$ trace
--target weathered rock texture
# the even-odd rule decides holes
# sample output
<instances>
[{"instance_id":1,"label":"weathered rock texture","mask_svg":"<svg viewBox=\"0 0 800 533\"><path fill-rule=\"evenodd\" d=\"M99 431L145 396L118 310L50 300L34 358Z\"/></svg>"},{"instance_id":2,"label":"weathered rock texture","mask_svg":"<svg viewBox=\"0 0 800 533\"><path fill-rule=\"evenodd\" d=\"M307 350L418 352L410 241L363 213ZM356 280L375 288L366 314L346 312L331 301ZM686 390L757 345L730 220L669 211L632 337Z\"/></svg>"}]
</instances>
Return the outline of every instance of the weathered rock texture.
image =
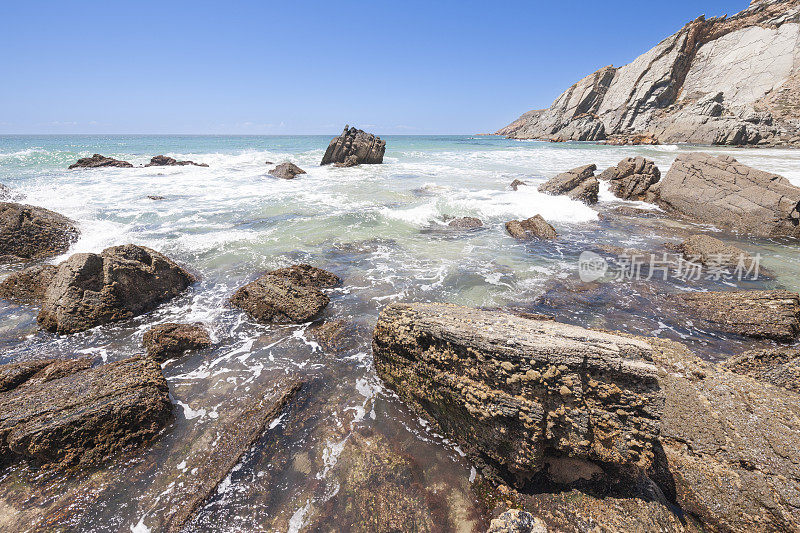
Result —
<instances>
[{"instance_id":1,"label":"weathered rock texture","mask_svg":"<svg viewBox=\"0 0 800 533\"><path fill-rule=\"evenodd\" d=\"M91 358L79 358L81 359L61 360L51 359L28 361L0 365L0 392L4 392L9 390L38 384L53 380L90 367L92 363Z\"/></svg>"},{"instance_id":2,"label":"weathered rock texture","mask_svg":"<svg viewBox=\"0 0 800 533\"><path fill-rule=\"evenodd\" d=\"M652 361L651 348L644 342L549 321L531 320L514 315L442 304L391 304L381 312L372 341L376 369L385 382L413 407L437 423L441 430L482 460L521 480L543 469L547 454L563 454L574 458L591 460L634 471L652 466L659 419L664 400Z\"/></svg>"},{"instance_id":3,"label":"weathered rock texture","mask_svg":"<svg viewBox=\"0 0 800 533\"><path fill-rule=\"evenodd\" d=\"M0 285L0 298L18 303L31 304L38 304L44 299L45 292L55 275L58 269L53 265L37 265L9 275Z\"/></svg>"},{"instance_id":4,"label":"weathered rock texture","mask_svg":"<svg viewBox=\"0 0 800 533\"><path fill-rule=\"evenodd\" d=\"M451 220L448 224L449 227L457 229L474 229L483 227L483 223L480 219L473 217L461 217Z\"/></svg>"},{"instance_id":5,"label":"weathered rock texture","mask_svg":"<svg viewBox=\"0 0 800 533\"><path fill-rule=\"evenodd\" d=\"M92 168L109 167L132 168L132 164L126 161L118 160L98 154L94 154L92 157L82 158L68 167L69 169L80 168Z\"/></svg>"},{"instance_id":6,"label":"weathered rock texture","mask_svg":"<svg viewBox=\"0 0 800 533\"><path fill-rule=\"evenodd\" d=\"M538 187L538 191L543 193L555 195L568 195L571 199L582 201L588 204L592 204L598 202L599 183L594 174L597 168L595 164L591 164L576 168L561 174L557 175Z\"/></svg>"},{"instance_id":7,"label":"weathered rock texture","mask_svg":"<svg viewBox=\"0 0 800 533\"><path fill-rule=\"evenodd\" d=\"M159 166L185 166L190 165L202 167L208 167L208 164L202 163L196 163L192 161L179 161L174 158L163 155L158 155L153 157L152 157L150 162L144 166L146 167Z\"/></svg>"},{"instance_id":8,"label":"weathered rock texture","mask_svg":"<svg viewBox=\"0 0 800 533\"><path fill-rule=\"evenodd\" d=\"M56 363L51 361L36 373L0 394L0 457L4 460L22 456L44 463L66 466L99 462L123 448L150 440L165 426L171 415L171 407L167 383L158 364L150 359L132 358L90 369L76 365L69 366L67 370L52 373L54 378L27 383Z\"/></svg>"},{"instance_id":9,"label":"weathered rock texture","mask_svg":"<svg viewBox=\"0 0 800 533\"><path fill-rule=\"evenodd\" d=\"M269 171L269 175L283 179L294 179L297 175L306 174L306 172L294 164L290 162L285 162L276 166L276 167Z\"/></svg>"},{"instance_id":10,"label":"weathered rock texture","mask_svg":"<svg viewBox=\"0 0 800 533\"><path fill-rule=\"evenodd\" d=\"M27 261L53 256L67 251L69 247L78 237L79 231L73 221L55 212L39 207L14 203L0 202L0 261L6 262Z\"/></svg>"},{"instance_id":11,"label":"weathered rock texture","mask_svg":"<svg viewBox=\"0 0 800 533\"><path fill-rule=\"evenodd\" d=\"M537 214L533 217L520 221L515 220L507 222L505 226L509 234L515 238L522 240L526 240L535 238L542 239L555 239L557 235L556 231L550 224L546 222L544 218Z\"/></svg>"},{"instance_id":12,"label":"weathered rock texture","mask_svg":"<svg viewBox=\"0 0 800 533\"><path fill-rule=\"evenodd\" d=\"M193 283L194 277L167 257L149 248L129 244L105 249L101 254L85 253L75 254L59 265L44 293L38 321L43 328L57 333L73 333L111 322L127 319L154 309L159 304L173 298Z\"/></svg>"},{"instance_id":13,"label":"weathered rock texture","mask_svg":"<svg viewBox=\"0 0 800 533\"><path fill-rule=\"evenodd\" d=\"M510 509L491 521L490 526L486 533L549 533L546 525L539 519L527 512L517 509Z\"/></svg>"},{"instance_id":14,"label":"weathered rock texture","mask_svg":"<svg viewBox=\"0 0 800 533\"><path fill-rule=\"evenodd\" d=\"M776 0L769 2L755 2L747 9L730 17L706 18L701 16L627 65L618 68L607 66L579 81L560 96L548 109L531 111L496 133L513 138L528 138L595 141L609 137L618 141L638 135L662 143L730 144L800 144L800 110L794 90L798 85L800 57L797 53L800 34L800 0Z\"/></svg>"},{"instance_id":15,"label":"weathered rock texture","mask_svg":"<svg viewBox=\"0 0 800 533\"><path fill-rule=\"evenodd\" d=\"M775 385L800 394L800 347L788 347L774 348L748 351L728 359L722 364L723 367L733 372L751 377L757 380Z\"/></svg>"},{"instance_id":16,"label":"weathered rock texture","mask_svg":"<svg viewBox=\"0 0 800 533\"><path fill-rule=\"evenodd\" d=\"M661 179L661 174L654 162L639 156L634 158L626 158L615 167L611 167L602 172L598 177L601 180L609 180L610 190L615 196L627 200L647 200L647 190Z\"/></svg>"},{"instance_id":17,"label":"weathered rock texture","mask_svg":"<svg viewBox=\"0 0 800 533\"><path fill-rule=\"evenodd\" d=\"M707 235L692 235L683 241L679 246L679 250L686 259L692 262L708 265L725 266L729 271L740 266L748 271L755 266L753 257L747 252L739 248Z\"/></svg>"},{"instance_id":18,"label":"weathered rock texture","mask_svg":"<svg viewBox=\"0 0 800 533\"><path fill-rule=\"evenodd\" d=\"M264 323L302 323L314 318L327 306L331 299L319 289L335 286L341 281L332 273L307 265L302 264L272 271L239 289L230 299L231 304L245 311L258 321Z\"/></svg>"},{"instance_id":19,"label":"weathered rock texture","mask_svg":"<svg viewBox=\"0 0 800 533\"><path fill-rule=\"evenodd\" d=\"M331 141L321 162L321 166L333 163L341 163L345 166L352 166L356 164L382 164L386 146L386 142L378 137L355 128L346 125L342 134Z\"/></svg>"},{"instance_id":20,"label":"weathered rock texture","mask_svg":"<svg viewBox=\"0 0 800 533\"><path fill-rule=\"evenodd\" d=\"M713 156L701 153L679 154L660 183L651 189L659 206L668 211L731 230L761 236L787 236L800 237L800 188L793 185L784 177L751 168L738 162L730 156Z\"/></svg>"},{"instance_id":21,"label":"weathered rock texture","mask_svg":"<svg viewBox=\"0 0 800 533\"><path fill-rule=\"evenodd\" d=\"M142 343L149 356L160 362L182 355L186 351L202 349L211 346L211 339L208 332L202 325L190 324L167 323L157 325L145 332Z\"/></svg>"},{"instance_id":22,"label":"weathered rock texture","mask_svg":"<svg viewBox=\"0 0 800 533\"><path fill-rule=\"evenodd\" d=\"M685 293L673 296L685 305L688 312L714 324L718 329L731 333L757 338L765 338L783 342L790 342L800 334L800 295L791 292L780 290L753 290L749 291L717 291Z\"/></svg>"}]
</instances>

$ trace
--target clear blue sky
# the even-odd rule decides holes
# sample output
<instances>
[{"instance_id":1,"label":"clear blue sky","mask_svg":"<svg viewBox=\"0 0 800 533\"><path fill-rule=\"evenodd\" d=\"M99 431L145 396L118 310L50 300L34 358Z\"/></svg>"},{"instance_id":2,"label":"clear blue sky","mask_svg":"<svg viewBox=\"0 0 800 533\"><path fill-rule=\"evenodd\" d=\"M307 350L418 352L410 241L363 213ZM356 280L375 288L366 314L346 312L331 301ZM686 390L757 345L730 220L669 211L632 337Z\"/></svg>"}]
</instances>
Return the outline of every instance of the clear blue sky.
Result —
<instances>
[{"instance_id":1,"label":"clear blue sky","mask_svg":"<svg viewBox=\"0 0 800 533\"><path fill-rule=\"evenodd\" d=\"M574 81L604 65L627 63L698 15L732 14L747 7L749 0L674 0L667 2L640 0L485 1L309 2L286 0L279 2L193 2L152 1L107 2L6 0L0 3L0 133L218 133L263 134L338 133L346 122L385 134L473 133L497 130L528 109L546 107Z\"/></svg>"}]
</instances>

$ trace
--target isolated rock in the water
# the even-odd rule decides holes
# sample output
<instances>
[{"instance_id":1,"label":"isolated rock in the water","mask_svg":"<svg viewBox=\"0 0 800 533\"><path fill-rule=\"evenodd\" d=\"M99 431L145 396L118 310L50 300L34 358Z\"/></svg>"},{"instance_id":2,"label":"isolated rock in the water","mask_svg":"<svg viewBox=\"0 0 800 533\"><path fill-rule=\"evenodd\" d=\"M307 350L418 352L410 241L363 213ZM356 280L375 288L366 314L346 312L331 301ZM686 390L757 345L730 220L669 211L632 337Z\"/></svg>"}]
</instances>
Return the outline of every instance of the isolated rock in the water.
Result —
<instances>
[{"instance_id":1,"label":"isolated rock in the water","mask_svg":"<svg viewBox=\"0 0 800 533\"><path fill-rule=\"evenodd\" d=\"M555 229L538 214L533 217L522 221L514 220L507 222L505 226L509 234L517 239L523 240L527 240L535 238L542 239L555 239L557 236Z\"/></svg>"},{"instance_id":2,"label":"isolated rock in the water","mask_svg":"<svg viewBox=\"0 0 800 533\"><path fill-rule=\"evenodd\" d=\"M800 334L800 298L798 294L782 290L746 290L744 291L722 291L694 292L675 295L674 298L685 305L688 312L711 323L722 331L755 338L764 338L784 342L791 342Z\"/></svg>"},{"instance_id":3,"label":"isolated rock in the water","mask_svg":"<svg viewBox=\"0 0 800 533\"><path fill-rule=\"evenodd\" d=\"M327 352L340 352L357 346L356 332L354 325L342 320L331 320L323 323L308 330L308 335L310 339L316 342Z\"/></svg>"},{"instance_id":4,"label":"isolated rock in the water","mask_svg":"<svg viewBox=\"0 0 800 533\"><path fill-rule=\"evenodd\" d=\"M775 385L800 394L800 348L796 346L754 350L748 351L728 359L722 363L722 367L735 373L745 375L757 380Z\"/></svg>"},{"instance_id":5,"label":"isolated rock in the water","mask_svg":"<svg viewBox=\"0 0 800 533\"><path fill-rule=\"evenodd\" d=\"M354 156L356 164L382 164L386 146L386 142L375 136L353 127L345 126L343 133L331 141L321 161L321 165L351 162L350 156Z\"/></svg>"},{"instance_id":6,"label":"isolated rock in the water","mask_svg":"<svg viewBox=\"0 0 800 533\"><path fill-rule=\"evenodd\" d=\"M230 300L233 305L245 311L256 320L263 323L300 323L308 321L318 315L330 302L329 297L320 291L320 287L330 287L338 284L339 278L328 272L305 265L295 265L295 266L277 270L266 274L236 291Z\"/></svg>"},{"instance_id":7,"label":"isolated rock in the water","mask_svg":"<svg viewBox=\"0 0 800 533\"><path fill-rule=\"evenodd\" d=\"M619 198L627 200L647 200L647 192L650 186L658 182L661 177L660 171L654 162L639 156L634 158L627 158L623 160L615 167L608 168L598 176L600 180L609 180L610 189L613 194Z\"/></svg>"},{"instance_id":8,"label":"isolated rock in the water","mask_svg":"<svg viewBox=\"0 0 800 533\"><path fill-rule=\"evenodd\" d=\"M78 239L79 231L73 221L55 212L39 207L14 203L0 202L0 261L7 262L28 261L58 255L68 250L70 245Z\"/></svg>"},{"instance_id":9,"label":"isolated rock in the water","mask_svg":"<svg viewBox=\"0 0 800 533\"><path fill-rule=\"evenodd\" d=\"M148 358L131 358L90 369L72 368L76 371L48 381L27 385L24 381L15 387L0 394L0 457L7 459L22 456L44 463L67 465L94 463L104 460L111 454L129 446L150 440L158 434L170 418L172 408L169 398L168 386L158 363Z\"/></svg>"},{"instance_id":10,"label":"isolated rock in the water","mask_svg":"<svg viewBox=\"0 0 800 533\"><path fill-rule=\"evenodd\" d=\"M164 196L152 195L148 195L147 198L155 201L164 200L165 198Z\"/></svg>"},{"instance_id":11,"label":"isolated rock in the water","mask_svg":"<svg viewBox=\"0 0 800 533\"><path fill-rule=\"evenodd\" d=\"M294 164L290 162L285 162L276 166L276 167L269 171L269 175L283 179L287 179L287 180L295 178L297 175L306 174L306 172Z\"/></svg>"},{"instance_id":12,"label":"isolated rock in the water","mask_svg":"<svg viewBox=\"0 0 800 533\"><path fill-rule=\"evenodd\" d=\"M92 168L109 167L132 168L132 164L126 161L118 160L98 154L94 154L92 157L82 158L68 167L69 169L80 168Z\"/></svg>"},{"instance_id":13,"label":"isolated rock in the water","mask_svg":"<svg viewBox=\"0 0 800 533\"><path fill-rule=\"evenodd\" d=\"M15 192L10 188L0 183L0 201L17 201L25 198L24 194Z\"/></svg>"},{"instance_id":14,"label":"isolated rock in the water","mask_svg":"<svg viewBox=\"0 0 800 533\"><path fill-rule=\"evenodd\" d=\"M192 161L179 161L171 157L163 155L158 155L153 157L152 157L150 162L145 165L146 167L159 166L185 166L190 165L202 167L208 167L208 164L202 163L196 163Z\"/></svg>"},{"instance_id":15,"label":"isolated rock in the water","mask_svg":"<svg viewBox=\"0 0 800 533\"><path fill-rule=\"evenodd\" d=\"M513 191L517 191L519 186L527 186L527 182L517 179L515 179L511 182L510 187Z\"/></svg>"},{"instance_id":16,"label":"isolated rock in the water","mask_svg":"<svg viewBox=\"0 0 800 533\"><path fill-rule=\"evenodd\" d=\"M597 167L593 164L576 168L556 176L538 187L538 191L544 193L554 195L566 195L572 199L582 201L588 204L592 204L598 202L599 183L594 174Z\"/></svg>"},{"instance_id":17,"label":"isolated rock in the water","mask_svg":"<svg viewBox=\"0 0 800 533\"><path fill-rule=\"evenodd\" d=\"M53 265L36 265L11 274L0 283L0 298L18 303L31 304L40 304L44 297L47 288L53 279L58 269Z\"/></svg>"},{"instance_id":18,"label":"isolated rock in the water","mask_svg":"<svg viewBox=\"0 0 800 533\"><path fill-rule=\"evenodd\" d=\"M706 235L692 235L679 245L679 250L687 260L705 265L721 266L727 268L730 273L739 266L746 272L754 268L754 258L747 252L735 246L726 243L716 238Z\"/></svg>"},{"instance_id":19,"label":"isolated rock in the water","mask_svg":"<svg viewBox=\"0 0 800 533\"><path fill-rule=\"evenodd\" d=\"M144 333L142 344L149 356L160 362L182 355L186 351L202 349L211 346L211 339L207 330L202 325L192 324L164 323L153 327Z\"/></svg>"},{"instance_id":20,"label":"isolated rock in the water","mask_svg":"<svg viewBox=\"0 0 800 533\"><path fill-rule=\"evenodd\" d=\"M658 204L665 210L731 230L761 236L787 236L800 237L800 188L793 185L784 177L751 168L738 162L730 156L713 156L702 153L679 154L671 167L656 188Z\"/></svg>"},{"instance_id":21,"label":"isolated rock in the water","mask_svg":"<svg viewBox=\"0 0 800 533\"><path fill-rule=\"evenodd\" d=\"M39 324L46 330L61 333L73 333L111 322L127 319L151 310L161 303L174 298L194 282L194 277L167 257L149 248L129 244L105 249L101 254L85 253L75 254L58 265L58 269L46 290L38 317Z\"/></svg>"},{"instance_id":22,"label":"isolated rock in the water","mask_svg":"<svg viewBox=\"0 0 800 533\"><path fill-rule=\"evenodd\" d=\"M357 156L353 154L347 156L343 162L338 162L333 164L334 167L344 168L356 166L359 164Z\"/></svg>"},{"instance_id":23,"label":"isolated rock in the water","mask_svg":"<svg viewBox=\"0 0 800 533\"><path fill-rule=\"evenodd\" d=\"M653 465L660 415L664 400L652 359L652 348L645 342L550 321L529 320L511 314L443 304L391 304L382 310L372 339L375 367L382 379L417 411L438 424L438 428L474 455L521 481L540 471L551 454L599 462L638 472Z\"/></svg>"},{"instance_id":24,"label":"isolated rock in the water","mask_svg":"<svg viewBox=\"0 0 800 533\"><path fill-rule=\"evenodd\" d=\"M517 509L509 509L496 518L492 520L486 533L548 533L548 530L544 522L527 512Z\"/></svg>"},{"instance_id":25,"label":"isolated rock in the water","mask_svg":"<svg viewBox=\"0 0 800 533\"><path fill-rule=\"evenodd\" d=\"M475 217L461 217L451 220L448 224L449 227L457 229L474 229L483 227L483 224L481 220Z\"/></svg>"}]
</instances>

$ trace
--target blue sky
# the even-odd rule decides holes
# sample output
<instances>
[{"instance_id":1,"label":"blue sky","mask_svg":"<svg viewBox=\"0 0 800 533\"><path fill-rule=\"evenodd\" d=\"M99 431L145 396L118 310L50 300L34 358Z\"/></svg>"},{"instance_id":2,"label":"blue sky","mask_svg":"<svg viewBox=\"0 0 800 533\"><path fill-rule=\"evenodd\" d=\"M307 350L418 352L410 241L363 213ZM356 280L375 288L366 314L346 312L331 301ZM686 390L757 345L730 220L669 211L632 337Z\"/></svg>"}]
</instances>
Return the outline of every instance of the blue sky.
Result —
<instances>
[{"instance_id":1,"label":"blue sky","mask_svg":"<svg viewBox=\"0 0 800 533\"><path fill-rule=\"evenodd\" d=\"M305 2L169 2L43 2L6 0L0 4L0 133L144 133L337 134L346 122L383 134L475 133L497 130L526 110L548 106L563 90L583 76L607 64L624 65L701 13L710 16L735 13L747 7L749 0L597 1L505 1Z\"/></svg>"}]
</instances>

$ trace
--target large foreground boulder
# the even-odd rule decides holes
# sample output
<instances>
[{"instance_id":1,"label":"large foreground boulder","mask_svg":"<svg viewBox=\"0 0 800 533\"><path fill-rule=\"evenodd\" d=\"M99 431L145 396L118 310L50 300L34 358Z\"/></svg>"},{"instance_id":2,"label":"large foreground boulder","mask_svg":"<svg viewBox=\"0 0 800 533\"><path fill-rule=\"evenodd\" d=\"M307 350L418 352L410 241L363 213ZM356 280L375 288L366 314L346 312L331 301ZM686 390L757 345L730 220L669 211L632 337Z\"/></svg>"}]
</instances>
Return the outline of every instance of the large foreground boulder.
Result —
<instances>
[{"instance_id":1,"label":"large foreground boulder","mask_svg":"<svg viewBox=\"0 0 800 533\"><path fill-rule=\"evenodd\" d=\"M0 393L0 459L7 460L21 456L45 463L65 466L100 462L113 453L129 446L150 440L161 431L171 416L168 385L157 362L150 359L132 358L86 370L76 365L71 373L63 373L56 378L29 384L27 380L20 380L15 387Z\"/></svg>"},{"instance_id":2,"label":"large foreground boulder","mask_svg":"<svg viewBox=\"0 0 800 533\"><path fill-rule=\"evenodd\" d=\"M557 231L540 215L538 214L533 217L522 221L514 220L507 222L505 226L509 234L513 237L520 240L527 240L534 239L549 240L557 238Z\"/></svg>"},{"instance_id":3,"label":"large foreground boulder","mask_svg":"<svg viewBox=\"0 0 800 533\"><path fill-rule=\"evenodd\" d=\"M552 178L538 187L538 191L544 193L554 195L566 195L572 199L581 201L588 204L593 204L598 201L599 183L594 174L597 168L595 164L590 164L567 171Z\"/></svg>"},{"instance_id":4,"label":"large foreground boulder","mask_svg":"<svg viewBox=\"0 0 800 533\"><path fill-rule=\"evenodd\" d=\"M202 167L208 167L208 164L202 163L196 163L193 161L185 160L187 161L180 161L168 156L162 155L158 155L153 157L152 157L150 162L144 166L146 167L161 166L186 166L190 165Z\"/></svg>"},{"instance_id":5,"label":"large foreground boulder","mask_svg":"<svg viewBox=\"0 0 800 533\"><path fill-rule=\"evenodd\" d=\"M350 127L346 125L342 134L331 141L321 161L321 166L333 163L340 163L349 166L356 164L382 164L386 146L386 142L372 134L367 133L354 127Z\"/></svg>"},{"instance_id":6,"label":"large foreground boulder","mask_svg":"<svg viewBox=\"0 0 800 533\"><path fill-rule=\"evenodd\" d=\"M611 192L619 198L627 200L645 200L650 186L658 182L662 176L655 163L640 156L633 158L627 158L623 160L615 167L611 167L602 172L599 177L600 180L609 180Z\"/></svg>"},{"instance_id":7,"label":"large foreground boulder","mask_svg":"<svg viewBox=\"0 0 800 533\"><path fill-rule=\"evenodd\" d=\"M29 261L57 255L66 252L71 244L79 237L79 231L73 221L55 212L39 207L14 203L0 202L0 261L6 262Z\"/></svg>"},{"instance_id":8,"label":"large foreground boulder","mask_svg":"<svg viewBox=\"0 0 800 533\"><path fill-rule=\"evenodd\" d=\"M153 327L144 333L142 344L149 356L160 362L179 356L188 351L202 349L211 346L211 338L206 328L198 324L165 323Z\"/></svg>"},{"instance_id":9,"label":"large foreground boulder","mask_svg":"<svg viewBox=\"0 0 800 533\"><path fill-rule=\"evenodd\" d=\"M376 369L385 382L416 410L437 423L440 429L475 456L514 477L509 481L522 483L545 466L548 455L556 454L613 465L623 470L643 470L653 466L660 415L664 401L650 347L644 342L545 320L532 320L514 315L443 304L390 304L381 312L373 337L373 353Z\"/></svg>"},{"instance_id":10,"label":"large foreground boulder","mask_svg":"<svg viewBox=\"0 0 800 533\"><path fill-rule=\"evenodd\" d=\"M118 160L98 154L95 154L91 157L81 158L75 163L69 166L68 169L81 168L94 168L109 167L130 168L134 167L130 162Z\"/></svg>"},{"instance_id":11,"label":"large foreground boulder","mask_svg":"<svg viewBox=\"0 0 800 533\"><path fill-rule=\"evenodd\" d=\"M105 249L101 254L87 253L76 254L60 264L45 291L38 317L39 324L46 330L61 333L73 333L111 322L127 319L154 309L160 303L172 299L194 282L194 277L167 257L146 247L129 244Z\"/></svg>"},{"instance_id":12,"label":"large foreground boulder","mask_svg":"<svg viewBox=\"0 0 800 533\"><path fill-rule=\"evenodd\" d=\"M713 156L702 153L679 154L670 169L655 189L657 203L665 210L734 231L760 236L785 236L800 237L800 189L781 176L754 169L738 162L730 156Z\"/></svg>"}]
</instances>

